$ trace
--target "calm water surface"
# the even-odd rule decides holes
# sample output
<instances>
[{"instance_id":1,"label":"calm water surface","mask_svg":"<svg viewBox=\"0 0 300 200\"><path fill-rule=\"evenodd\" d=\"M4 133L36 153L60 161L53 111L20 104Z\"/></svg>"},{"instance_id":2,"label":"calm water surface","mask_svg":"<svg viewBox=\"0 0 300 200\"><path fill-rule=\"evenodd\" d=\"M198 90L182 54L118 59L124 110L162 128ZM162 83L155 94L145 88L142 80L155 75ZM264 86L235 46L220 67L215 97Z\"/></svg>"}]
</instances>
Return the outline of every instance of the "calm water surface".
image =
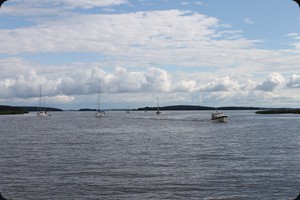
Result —
<instances>
[{"instance_id":1,"label":"calm water surface","mask_svg":"<svg viewBox=\"0 0 300 200\"><path fill-rule=\"evenodd\" d=\"M53 112L51 117L43 118L38 118L35 113L18 116L0 116L0 192L7 198L11 200L45 200L60 199L65 200L84 199L88 200L107 199L197 199L210 200L214 199L233 200L293 200L300 191L300 115L257 115L252 111L228 111L229 123L214 123L209 120L211 112L201 111L196 112L163 112L161 116L156 116L154 112L135 112L128 114L124 112L107 112L106 118L96 119L93 112Z\"/></svg>"}]
</instances>

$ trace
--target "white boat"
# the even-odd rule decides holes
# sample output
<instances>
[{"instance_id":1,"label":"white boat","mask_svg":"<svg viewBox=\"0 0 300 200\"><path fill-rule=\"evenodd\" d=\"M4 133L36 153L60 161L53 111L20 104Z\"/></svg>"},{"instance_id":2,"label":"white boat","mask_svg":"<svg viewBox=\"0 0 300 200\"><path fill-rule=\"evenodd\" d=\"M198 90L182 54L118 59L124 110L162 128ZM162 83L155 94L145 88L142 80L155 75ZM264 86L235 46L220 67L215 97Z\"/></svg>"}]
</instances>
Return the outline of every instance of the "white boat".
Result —
<instances>
[{"instance_id":1,"label":"white boat","mask_svg":"<svg viewBox=\"0 0 300 200\"><path fill-rule=\"evenodd\" d=\"M96 118L100 118L104 116L105 116L105 112L103 111L98 110L95 115Z\"/></svg>"},{"instance_id":2,"label":"white boat","mask_svg":"<svg viewBox=\"0 0 300 200\"><path fill-rule=\"evenodd\" d=\"M40 117L44 117L49 116L46 111L46 109L42 107L42 90L40 86L40 95L39 99L38 108L37 116Z\"/></svg>"},{"instance_id":3,"label":"white boat","mask_svg":"<svg viewBox=\"0 0 300 200\"><path fill-rule=\"evenodd\" d=\"M211 114L211 120L218 122L227 122L227 118L229 117L225 114L226 113L220 112L216 110L215 112Z\"/></svg>"},{"instance_id":4,"label":"white boat","mask_svg":"<svg viewBox=\"0 0 300 200\"><path fill-rule=\"evenodd\" d=\"M100 106L100 80L99 83L99 87L98 94L97 107L97 111L95 115L96 118L100 118L104 116L105 116L105 112L103 111L101 111Z\"/></svg>"},{"instance_id":5,"label":"white boat","mask_svg":"<svg viewBox=\"0 0 300 200\"><path fill-rule=\"evenodd\" d=\"M159 109L159 97L158 99L157 108L156 115L160 115L161 113Z\"/></svg>"},{"instance_id":6,"label":"white boat","mask_svg":"<svg viewBox=\"0 0 300 200\"><path fill-rule=\"evenodd\" d=\"M47 112L45 111L39 111L37 114L38 117L44 117L48 116Z\"/></svg>"},{"instance_id":7,"label":"white boat","mask_svg":"<svg viewBox=\"0 0 300 200\"><path fill-rule=\"evenodd\" d=\"M128 103L128 108L126 112L126 113L130 113L129 105Z\"/></svg>"},{"instance_id":8,"label":"white boat","mask_svg":"<svg viewBox=\"0 0 300 200\"><path fill-rule=\"evenodd\" d=\"M156 112L156 115L160 115L161 113L159 110L159 106Z\"/></svg>"}]
</instances>

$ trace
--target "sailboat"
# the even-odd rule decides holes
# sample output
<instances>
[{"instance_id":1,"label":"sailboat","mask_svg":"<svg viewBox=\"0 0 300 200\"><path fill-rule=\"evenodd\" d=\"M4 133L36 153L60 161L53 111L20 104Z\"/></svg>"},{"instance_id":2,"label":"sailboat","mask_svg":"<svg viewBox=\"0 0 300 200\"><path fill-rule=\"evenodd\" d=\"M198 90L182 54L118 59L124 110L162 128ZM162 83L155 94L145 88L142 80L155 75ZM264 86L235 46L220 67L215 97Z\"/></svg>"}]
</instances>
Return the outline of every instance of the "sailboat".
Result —
<instances>
[{"instance_id":1,"label":"sailboat","mask_svg":"<svg viewBox=\"0 0 300 200\"><path fill-rule=\"evenodd\" d=\"M37 116L40 117L44 117L48 116L48 115L45 108L42 108L42 90L41 85L39 89L40 89L40 94L39 98L38 109Z\"/></svg>"},{"instance_id":2,"label":"sailboat","mask_svg":"<svg viewBox=\"0 0 300 200\"><path fill-rule=\"evenodd\" d=\"M160 115L161 113L159 109L159 97L158 99L157 108L156 115Z\"/></svg>"},{"instance_id":3,"label":"sailboat","mask_svg":"<svg viewBox=\"0 0 300 200\"><path fill-rule=\"evenodd\" d=\"M128 103L128 108L126 112L126 113L130 113L129 105Z\"/></svg>"},{"instance_id":4,"label":"sailboat","mask_svg":"<svg viewBox=\"0 0 300 200\"><path fill-rule=\"evenodd\" d=\"M97 111L95 115L96 118L100 118L104 116L105 116L105 112L103 111L101 111L100 106L100 82L99 80L99 85L98 96L97 107Z\"/></svg>"}]
</instances>

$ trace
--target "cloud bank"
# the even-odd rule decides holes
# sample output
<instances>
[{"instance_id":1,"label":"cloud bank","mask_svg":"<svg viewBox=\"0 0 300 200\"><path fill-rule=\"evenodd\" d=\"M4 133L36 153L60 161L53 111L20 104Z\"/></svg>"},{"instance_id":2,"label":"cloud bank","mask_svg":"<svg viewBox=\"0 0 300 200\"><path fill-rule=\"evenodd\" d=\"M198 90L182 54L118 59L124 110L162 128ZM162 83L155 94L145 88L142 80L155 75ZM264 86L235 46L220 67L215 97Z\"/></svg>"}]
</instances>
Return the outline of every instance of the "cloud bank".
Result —
<instances>
[{"instance_id":1,"label":"cloud bank","mask_svg":"<svg viewBox=\"0 0 300 200\"><path fill-rule=\"evenodd\" d=\"M144 70L128 70L122 67L117 67L111 72L102 69L98 67L91 67L79 70L75 70L67 75L63 72L58 73L54 72L55 76L44 74L40 74L34 69L29 69L26 73L18 74L13 78L8 78L0 80L0 99L28 99L31 103L39 97L39 87L42 86L43 96L47 97L48 101L55 101L62 104L72 103L79 96L88 96L97 94L99 80L101 83L101 93L110 95L115 101L114 97L123 94L130 94L138 99L151 94L163 94L166 96L171 95L173 102L191 101L181 96L196 98L197 102L212 105L208 102L216 103L218 100L225 104L230 104L230 102L249 101L249 99L266 98L269 102L273 98L278 98L275 93L279 90L283 97L288 94L290 88L298 88L300 84L300 75L295 75L288 77L289 81L284 85L285 79L280 73L270 73L263 82L256 82L250 79L246 80L235 77L224 76L201 79L198 74L191 75L187 73L180 72L181 76L177 73L169 72L159 68L151 67ZM189 77L187 80L182 77ZM174 94L181 94L176 97Z\"/></svg>"}]
</instances>

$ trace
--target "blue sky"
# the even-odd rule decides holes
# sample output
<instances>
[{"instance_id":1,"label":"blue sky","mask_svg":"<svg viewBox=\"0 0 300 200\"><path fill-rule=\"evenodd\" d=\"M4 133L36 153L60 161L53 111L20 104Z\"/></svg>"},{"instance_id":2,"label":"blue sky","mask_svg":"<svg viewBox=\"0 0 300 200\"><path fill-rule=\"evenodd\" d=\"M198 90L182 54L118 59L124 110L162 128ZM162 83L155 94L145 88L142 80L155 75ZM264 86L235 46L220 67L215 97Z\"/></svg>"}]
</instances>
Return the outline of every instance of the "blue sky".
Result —
<instances>
[{"instance_id":1,"label":"blue sky","mask_svg":"<svg viewBox=\"0 0 300 200\"><path fill-rule=\"evenodd\" d=\"M300 107L300 63L300 8L293 0L194 0L69 0L9 0L3 4L0 10L0 104L17 105L38 105L39 86L42 86L47 105L67 109L76 109L86 107L96 107L98 84L101 80L102 108L127 108L128 103L130 107L155 106L159 96L161 105L184 104L216 106L257 106L280 107Z\"/></svg>"}]
</instances>

